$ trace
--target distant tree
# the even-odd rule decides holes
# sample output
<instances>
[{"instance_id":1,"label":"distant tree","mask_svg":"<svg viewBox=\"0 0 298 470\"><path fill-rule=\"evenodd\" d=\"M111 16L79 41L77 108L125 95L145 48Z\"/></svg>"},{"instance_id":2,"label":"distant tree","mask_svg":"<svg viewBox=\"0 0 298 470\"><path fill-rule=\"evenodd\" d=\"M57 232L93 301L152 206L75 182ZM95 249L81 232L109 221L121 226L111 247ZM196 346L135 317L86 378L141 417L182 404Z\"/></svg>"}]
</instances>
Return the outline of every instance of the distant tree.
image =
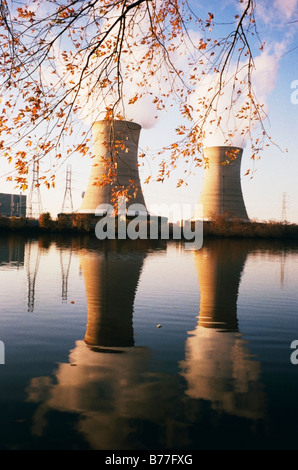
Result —
<instances>
[{"instance_id":1,"label":"distant tree","mask_svg":"<svg viewBox=\"0 0 298 470\"><path fill-rule=\"evenodd\" d=\"M52 229L54 225L54 221L53 221L50 213L48 212L44 213L42 213L39 217L39 225L40 227L48 230L48 229Z\"/></svg>"},{"instance_id":2,"label":"distant tree","mask_svg":"<svg viewBox=\"0 0 298 470\"><path fill-rule=\"evenodd\" d=\"M262 49L263 45L256 29L254 0L240 0L235 3L236 9L225 29L224 37L217 37L215 12L207 12L203 18L199 13L199 3L185 0L37 0L26 1L0 0L0 65L2 102L0 106L0 151L15 167L18 175L8 177L25 190L30 162L50 155L61 161L73 153L89 154L90 137L86 127L80 131L80 123L87 122L91 123L97 119L127 119L130 109L142 100L155 106L155 115L172 106L178 107L182 123L176 127L177 139L160 152L160 170L157 179L163 181L176 166L179 158L197 165L204 165L202 150L207 128L211 122L217 127L225 129L221 109L230 110L243 124L241 133L251 136L253 159L263 145L259 137L254 140L251 131L259 125L260 135L266 137L264 122L265 115L252 86L252 74L254 66L253 48ZM55 172L51 168L39 175L48 187L54 186ZM226 129L227 143L239 129L238 125ZM230 102L221 107L228 94ZM66 145L68 137L72 140L72 145ZM178 186L184 183L181 176Z\"/></svg>"}]
</instances>

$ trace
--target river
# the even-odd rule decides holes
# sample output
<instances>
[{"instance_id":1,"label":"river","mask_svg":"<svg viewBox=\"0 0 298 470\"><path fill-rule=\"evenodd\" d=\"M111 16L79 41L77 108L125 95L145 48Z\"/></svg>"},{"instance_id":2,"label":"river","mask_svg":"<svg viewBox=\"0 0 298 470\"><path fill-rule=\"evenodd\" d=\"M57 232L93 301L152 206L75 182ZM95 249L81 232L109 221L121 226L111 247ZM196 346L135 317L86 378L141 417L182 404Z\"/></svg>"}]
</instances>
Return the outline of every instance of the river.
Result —
<instances>
[{"instance_id":1,"label":"river","mask_svg":"<svg viewBox=\"0 0 298 470\"><path fill-rule=\"evenodd\" d=\"M298 449L298 370L295 339L298 347L298 246L275 241L207 239L199 251L186 250L182 241L111 240L102 242L92 236L31 238L15 235L0 237L0 340L3 347L0 368L0 450L125 450Z\"/></svg>"}]
</instances>

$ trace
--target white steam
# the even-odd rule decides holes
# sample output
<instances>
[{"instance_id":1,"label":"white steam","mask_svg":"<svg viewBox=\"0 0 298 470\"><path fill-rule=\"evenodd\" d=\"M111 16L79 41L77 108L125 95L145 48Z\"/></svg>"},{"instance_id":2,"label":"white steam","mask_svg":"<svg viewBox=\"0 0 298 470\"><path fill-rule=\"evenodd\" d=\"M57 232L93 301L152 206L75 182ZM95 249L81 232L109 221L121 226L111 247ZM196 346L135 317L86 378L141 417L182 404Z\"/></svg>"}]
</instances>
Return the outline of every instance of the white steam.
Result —
<instances>
[{"instance_id":1,"label":"white steam","mask_svg":"<svg viewBox=\"0 0 298 470\"><path fill-rule=\"evenodd\" d=\"M121 60L117 66L114 59L109 62L110 49L96 51L93 56L89 57L89 49L83 50L72 56L71 73L64 60L66 55L56 47L54 51L55 61L55 70L50 68L44 71L44 85L55 82L52 86L59 89L59 81L69 84L69 88L80 81L82 71L88 57L88 68L85 72L78 95L74 90L69 97L69 101L74 96L79 109L78 116L89 127L95 121L104 119L109 108L113 108L114 114L138 123L145 129L153 128L157 124L160 114L175 104L175 100L178 94L177 89L182 85L176 74L172 72L171 67L164 57L168 57L176 70L181 72L186 82L192 73L187 63L194 54L194 44L198 44L202 34L196 31L189 30L187 35L171 38L171 50L167 51L157 48L153 52L153 58L148 52L148 44L143 44L143 37L150 37L151 22L141 8L132 21L128 21L129 27L123 40ZM116 19L107 17L102 22L102 31L109 28L109 23ZM109 37L110 43L117 39L117 31L115 31L113 37ZM110 65L105 71L102 66L106 59Z\"/></svg>"}]
</instances>

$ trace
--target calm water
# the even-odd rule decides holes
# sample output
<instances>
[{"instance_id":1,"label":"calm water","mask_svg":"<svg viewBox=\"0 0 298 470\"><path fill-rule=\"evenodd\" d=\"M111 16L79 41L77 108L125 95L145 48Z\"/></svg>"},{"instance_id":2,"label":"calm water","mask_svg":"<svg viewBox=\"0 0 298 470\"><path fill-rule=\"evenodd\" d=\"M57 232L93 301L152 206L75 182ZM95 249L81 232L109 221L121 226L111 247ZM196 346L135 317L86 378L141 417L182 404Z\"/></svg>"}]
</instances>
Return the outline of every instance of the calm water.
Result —
<instances>
[{"instance_id":1,"label":"calm water","mask_svg":"<svg viewBox=\"0 0 298 470\"><path fill-rule=\"evenodd\" d=\"M207 449L298 449L298 366L291 362L291 341L298 339L298 248L273 242L217 240L205 241L202 249L195 252L185 250L182 242L102 242L89 238L62 239L9 237L1 236L0 241L0 340L5 344L5 364L0 365L0 449L188 450Z\"/></svg>"}]
</instances>

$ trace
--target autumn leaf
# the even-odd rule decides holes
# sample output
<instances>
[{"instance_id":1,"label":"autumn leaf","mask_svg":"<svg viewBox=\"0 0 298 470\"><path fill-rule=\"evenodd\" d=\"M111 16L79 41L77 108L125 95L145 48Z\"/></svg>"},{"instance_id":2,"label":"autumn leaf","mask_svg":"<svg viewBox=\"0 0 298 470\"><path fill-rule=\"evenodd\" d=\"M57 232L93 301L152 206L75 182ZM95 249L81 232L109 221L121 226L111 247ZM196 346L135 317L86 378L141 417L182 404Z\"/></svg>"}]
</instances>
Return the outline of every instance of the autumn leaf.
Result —
<instances>
[{"instance_id":1,"label":"autumn leaf","mask_svg":"<svg viewBox=\"0 0 298 470\"><path fill-rule=\"evenodd\" d=\"M87 135L91 136L91 128L82 133L79 129L87 114L95 113L92 117L109 120L129 120L127 113L128 105L138 104L142 110L143 98L150 103L150 113L155 118L165 111L169 117L175 108L180 114L181 124L176 126L176 135L181 136L179 143L170 141L162 148L158 148L152 157L159 160L158 179L164 182L182 159L190 169L193 164L204 165L204 161L197 158L209 129L209 124L225 127L225 118L218 111L228 97L231 105L225 109L247 125L244 135L251 139L254 153L259 154L269 137L264 132L262 142L254 143L252 135L256 128L264 130L263 109L252 89L251 78L254 63L252 51L253 38L258 36L254 18L255 8L254 2L242 1L241 16L232 13L225 26L227 35L208 34L207 30L213 28L215 20L213 11L201 17L198 2L181 2L177 0L139 1L131 2L112 0L97 2L50 2L51 7L43 18L30 6L20 1L12 11L11 2L3 2L0 20L2 27L0 36L1 58L1 92L3 99L0 110L0 153L14 163L17 175L13 179L19 184L24 184L23 177L27 181L29 159L42 157L44 162L40 179L43 184L53 186L42 174L50 175L55 158L62 161L76 152L83 158L90 154ZM110 184L115 178L115 167L108 165L103 184ZM208 92L198 99L196 106L192 106L194 93L203 87L208 83ZM128 153L128 145L123 141L115 146L115 154L121 150ZM234 83L234 91L227 97L226 80ZM236 103L242 95L247 97L240 110ZM200 39L196 40L192 29L197 27ZM230 78L231 64L235 64L236 69ZM226 139L235 133L225 130ZM70 144L66 147L62 144L70 138ZM147 152L148 162L151 155ZM182 61L183 68L178 65Z\"/></svg>"}]
</instances>

